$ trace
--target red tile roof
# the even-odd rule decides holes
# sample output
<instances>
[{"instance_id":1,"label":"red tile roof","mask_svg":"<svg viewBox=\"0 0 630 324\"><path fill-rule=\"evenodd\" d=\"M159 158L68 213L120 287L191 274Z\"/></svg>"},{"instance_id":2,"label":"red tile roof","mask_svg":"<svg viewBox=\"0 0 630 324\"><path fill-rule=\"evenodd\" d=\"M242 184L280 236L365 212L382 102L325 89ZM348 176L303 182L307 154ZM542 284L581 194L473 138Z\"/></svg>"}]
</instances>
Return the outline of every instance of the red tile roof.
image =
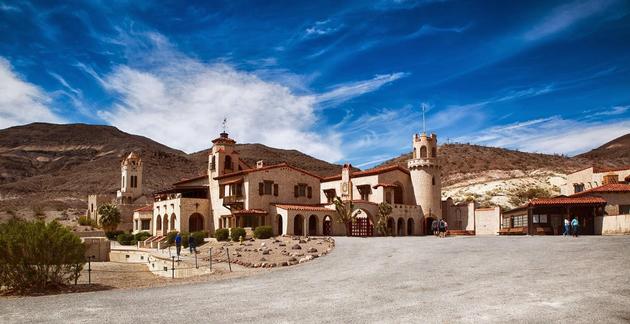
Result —
<instances>
[{"instance_id":1,"label":"red tile roof","mask_svg":"<svg viewBox=\"0 0 630 324\"><path fill-rule=\"evenodd\" d=\"M363 171L351 172L351 178L355 178L360 177L380 174L396 170L409 174L409 170L397 164L394 165L386 166L367 170ZM323 181L332 181L341 179L341 175L335 175L337 176L332 176L324 178Z\"/></svg>"},{"instance_id":2,"label":"red tile roof","mask_svg":"<svg viewBox=\"0 0 630 324\"><path fill-rule=\"evenodd\" d=\"M309 211L324 211L331 212L335 210L329 209L321 205L306 205L284 204L275 204L276 207L279 208L287 210Z\"/></svg>"},{"instance_id":3,"label":"red tile roof","mask_svg":"<svg viewBox=\"0 0 630 324\"><path fill-rule=\"evenodd\" d=\"M206 174L204 175L203 175L187 179L182 179L181 181L173 183L173 185L177 185L184 184L190 182L191 182L202 179L206 178L209 176Z\"/></svg>"},{"instance_id":4,"label":"red tile roof","mask_svg":"<svg viewBox=\"0 0 630 324\"><path fill-rule=\"evenodd\" d=\"M140 212L147 211L151 212L153 210L153 206L151 205L148 205L144 206L140 208L134 210L134 212L136 211Z\"/></svg>"},{"instance_id":5,"label":"red tile roof","mask_svg":"<svg viewBox=\"0 0 630 324\"><path fill-rule=\"evenodd\" d=\"M379 183L375 185L374 184L373 188L376 189L379 187L390 188L394 188L399 186L400 185L389 183Z\"/></svg>"},{"instance_id":6,"label":"red tile roof","mask_svg":"<svg viewBox=\"0 0 630 324\"><path fill-rule=\"evenodd\" d=\"M238 214L236 215L247 214L267 214L267 211L258 209L242 209L244 210L240 210L232 212L232 214Z\"/></svg>"},{"instance_id":7,"label":"red tile roof","mask_svg":"<svg viewBox=\"0 0 630 324\"><path fill-rule=\"evenodd\" d=\"M542 198L534 199L529 202L529 206L538 206L561 205L585 205L602 204L606 204L606 200L602 198L598 197L555 197L553 198Z\"/></svg>"},{"instance_id":8,"label":"red tile roof","mask_svg":"<svg viewBox=\"0 0 630 324\"><path fill-rule=\"evenodd\" d=\"M597 193L613 193L626 192L630 192L630 185L626 184L617 183L615 184L608 184L590 189L572 195L569 197L579 197Z\"/></svg>"},{"instance_id":9,"label":"red tile roof","mask_svg":"<svg viewBox=\"0 0 630 324\"><path fill-rule=\"evenodd\" d=\"M282 163L274 165L266 166L259 168L248 169L240 171L227 174L213 178L216 180L237 176L243 175L251 173L278 168L285 167L292 169L296 171L301 172L318 179L322 179L321 177L310 172L290 165L286 163Z\"/></svg>"}]
</instances>

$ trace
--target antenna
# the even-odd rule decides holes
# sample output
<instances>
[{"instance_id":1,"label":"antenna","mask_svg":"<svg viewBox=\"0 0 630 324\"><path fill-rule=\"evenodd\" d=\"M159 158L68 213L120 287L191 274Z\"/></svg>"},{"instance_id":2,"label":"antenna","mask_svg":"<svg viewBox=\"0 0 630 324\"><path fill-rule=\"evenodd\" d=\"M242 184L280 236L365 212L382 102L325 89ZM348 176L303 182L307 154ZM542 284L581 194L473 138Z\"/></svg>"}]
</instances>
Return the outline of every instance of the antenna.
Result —
<instances>
[{"instance_id":1,"label":"antenna","mask_svg":"<svg viewBox=\"0 0 630 324\"><path fill-rule=\"evenodd\" d=\"M222 124L223 128L223 133L226 133L227 121L227 117L224 117Z\"/></svg>"}]
</instances>

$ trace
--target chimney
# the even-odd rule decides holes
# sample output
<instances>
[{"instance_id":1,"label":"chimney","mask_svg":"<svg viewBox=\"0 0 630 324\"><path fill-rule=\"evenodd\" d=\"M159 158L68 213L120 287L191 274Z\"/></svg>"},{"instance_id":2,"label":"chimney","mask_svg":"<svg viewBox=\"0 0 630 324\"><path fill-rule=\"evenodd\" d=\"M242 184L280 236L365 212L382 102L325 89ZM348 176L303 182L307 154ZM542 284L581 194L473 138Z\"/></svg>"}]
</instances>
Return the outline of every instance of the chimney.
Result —
<instances>
[{"instance_id":1,"label":"chimney","mask_svg":"<svg viewBox=\"0 0 630 324\"><path fill-rule=\"evenodd\" d=\"M259 169L263 167L264 167L264 161L262 160L260 160L256 162L256 168Z\"/></svg>"},{"instance_id":2,"label":"chimney","mask_svg":"<svg viewBox=\"0 0 630 324\"><path fill-rule=\"evenodd\" d=\"M616 174L611 174L604 175L602 185L613 184L619 183L619 176Z\"/></svg>"}]
</instances>

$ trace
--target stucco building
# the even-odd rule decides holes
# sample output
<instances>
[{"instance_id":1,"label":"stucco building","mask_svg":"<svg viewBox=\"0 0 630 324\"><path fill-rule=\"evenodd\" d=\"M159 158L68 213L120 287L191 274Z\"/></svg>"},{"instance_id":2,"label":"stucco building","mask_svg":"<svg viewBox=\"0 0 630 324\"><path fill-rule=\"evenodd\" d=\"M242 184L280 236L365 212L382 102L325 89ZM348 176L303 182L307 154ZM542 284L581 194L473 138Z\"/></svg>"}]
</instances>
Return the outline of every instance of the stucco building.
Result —
<instances>
[{"instance_id":1,"label":"stucco building","mask_svg":"<svg viewBox=\"0 0 630 324\"><path fill-rule=\"evenodd\" d=\"M630 183L630 166L627 167L617 168L609 168L589 167L570 174L567 177L567 183L561 187L561 195L571 195L610 183Z\"/></svg>"}]
</instances>

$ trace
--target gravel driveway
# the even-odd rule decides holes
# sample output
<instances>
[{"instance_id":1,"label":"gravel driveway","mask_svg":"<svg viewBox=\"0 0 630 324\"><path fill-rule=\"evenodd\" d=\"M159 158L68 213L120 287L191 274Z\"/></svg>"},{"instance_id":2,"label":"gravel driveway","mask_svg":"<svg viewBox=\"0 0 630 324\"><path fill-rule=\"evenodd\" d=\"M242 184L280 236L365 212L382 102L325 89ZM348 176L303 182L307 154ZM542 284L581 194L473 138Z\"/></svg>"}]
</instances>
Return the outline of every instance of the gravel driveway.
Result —
<instances>
[{"instance_id":1,"label":"gravel driveway","mask_svg":"<svg viewBox=\"0 0 630 324\"><path fill-rule=\"evenodd\" d=\"M250 277L214 282L131 290L118 290L88 293L0 300L0 323L61 322L65 323L88 322L136 323L151 322L185 323L320 322L348 323L383 322L551 322L630 322L630 236L606 237L592 236L575 239L558 237L470 237L439 239L431 237L381 238L337 238L337 248L329 255L305 264Z\"/></svg>"}]
</instances>

